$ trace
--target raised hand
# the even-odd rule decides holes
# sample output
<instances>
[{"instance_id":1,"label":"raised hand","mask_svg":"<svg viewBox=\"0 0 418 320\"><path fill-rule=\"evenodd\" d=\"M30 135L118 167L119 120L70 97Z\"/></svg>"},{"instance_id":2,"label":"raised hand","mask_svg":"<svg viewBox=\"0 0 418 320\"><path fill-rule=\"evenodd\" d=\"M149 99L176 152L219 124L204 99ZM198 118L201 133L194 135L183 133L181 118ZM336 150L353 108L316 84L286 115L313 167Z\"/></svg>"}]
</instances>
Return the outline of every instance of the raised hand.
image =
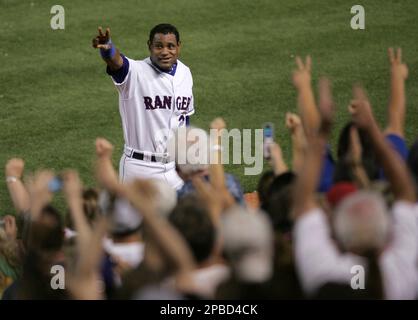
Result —
<instances>
[{"instance_id":1,"label":"raised hand","mask_svg":"<svg viewBox=\"0 0 418 320\"><path fill-rule=\"evenodd\" d=\"M319 110L321 117L321 132L327 135L331 133L330 132L334 116L334 104L332 94L331 85L330 81L326 78L321 78L319 82Z\"/></svg>"},{"instance_id":2,"label":"raised hand","mask_svg":"<svg viewBox=\"0 0 418 320\"><path fill-rule=\"evenodd\" d=\"M107 140L103 138L97 138L95 143L96 149L96 155L99 157L110 157L112 154L114 148L112 144Z\"/></svg>"},{"instance_id":3,"label":"raised hand","mask_svg":"<svg viewBox=\"0 0 418 320\"><path fill-rule=\"evenodd\" d=\"M82 184L78 175L77 171L73 170L67 170L62 173L63 180L63 190L66 197L68 201L76 199L81 199L82 193Z\"/></svg>"},{"instance_id":4,"label":"raised hand","mask_svg":"<svg viewBox=\"0 0 418 320\"><path fill-rule=\"evenodd\" d=\"M49 189L49 184L54 178L54 173L49 170L43 170L37 172L34 177L30 177L27 183L27 187L30 197L31 211L32 219L35 220L40 217L39 216L43 207L51 201L53 197L53 193Z\"/></svg>"},{"instance_id":5,"label":"raised hand","mask_svg":"<svg viewBox=\"0 0 418 320\"><path fill-rule=\"evenodd\" d=\"M94 39L93 37L92 44L94 48L95 48L107 50L111 48L111 44L109 44L110 36L110 28L107 28L105 34L103 34L102 27L98 27L98 34Z\"/></svg>"},{"instance_id":6,"label":"raised hand","mask_svg":"<svg viewBox=\"0 0 418 320\"><path fill-rule=\"evenodd\" d=\"M223 118L219 117L216 117L210 124L210 128L212 129L221 130L226 128L226 124Z\"/></svg>"},{"instance_id":7,"label":"raised hand","mask_svg":"<svg viewBox=\"0 0 418 320\"><path fill-rule=\"evenodd\" d=\"M291 134L295 134L297 130L302 129L302 123L300 118L297 114L289 112L286 113L285 124L286 126L289 130Z\"/></svg>"},{"instance_id":8,"label":"raised hand","mask_svg":"<svg viewBox=\"0 0 418 320\"><path fill-rule=\"evenodd\" d=\"M356 126L359 128L367 129L370 125L375 123L371 107L367 97L363 89L359 86L354 86L353 91L354 99L350 103L348 109L352 117L352 119Z\"/></svg>"},{"instance_id":9,"label":"raised hand","mask_svg":"<svg viewBox=\"0 0 418 320\"><path fill-rule=\"evenodd\" d=\"M391 65L391 70L392 76L398 77L404 80L406 80L408 76L408 68L406 64L402 62L402 49L397 47L396 54L394 48L389 48L388 51L389 60Z\"/></svg>"},{"instance_id":10,"label":"raised hand","mask_svg":"<svg viewBox=\"0 0 418 320\"><path fill-rule=\"evenodd\" d=\"M11 158L7 163L5 167L5 173L6 177L15 177L20 179L22 177L24 169L24 162L22 159L18 158Z\"/></svg>"},{"instance_id":11,"label":"raised hand","mask_svg":"<svg viewBox=\"0 0 418 320\"><path fill-rule=\"evenodd\" d=\"M11 240L16 240L17 236L17 228L15 216L7 215L3 217L4 224L4 228L7 238Z\"/></svg>"},{"instance_id":12,"label":"raised hand","mask_svg":"<svg viewBox=\"0 0 418 320\"><path fill-rule=\"evenodd\" d=\"M295 60L296 61L297 69L293 71L293 78L292 76L293 83L296 88L300 89L305 86L310 86L311 80L311 69L312 63L311 58L309 55L306 57L306 61L304 64L302 60L298 55Z\"/></svg>"}]
</instances>

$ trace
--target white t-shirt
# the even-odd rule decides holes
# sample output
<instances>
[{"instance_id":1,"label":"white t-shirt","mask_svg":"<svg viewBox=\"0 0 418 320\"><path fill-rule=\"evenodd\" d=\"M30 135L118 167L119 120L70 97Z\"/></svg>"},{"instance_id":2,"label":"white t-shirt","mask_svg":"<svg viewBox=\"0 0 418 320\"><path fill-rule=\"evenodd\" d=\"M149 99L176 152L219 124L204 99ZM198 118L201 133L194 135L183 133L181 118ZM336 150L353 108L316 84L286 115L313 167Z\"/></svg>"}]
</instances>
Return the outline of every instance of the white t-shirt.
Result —
<instances>
[{"instance_id":1,"label":"white t-shirt","mask_svg":"<svg viewBox=\"0 0 418 320\"><path fill-rule=\"evenodd\" d=\"M119 93L119 109L121 117L125 143L126 146L140 151L145 151L160 154L167 152L167 142L169 131L185 124L185 117L194 114L194 102L192 90L193 81L190 69L177 59L177 67L174 76L160 70L154 66L149 57L140 61L129 59L129 71L122 83L118 83L112 78Z\"/></svg>"},{"instance_id":2,"label":"white t-shirt","mask_svg":"<svg viewBox=\"0 0 418 320\"><path fill-rule=\"evenodd\" d=\"M367 273L367 263L364 258L350 253L341 253L331 239L331 233L325 213L319 208L315 208L298 219L294 229L294 245L296 265L301 283L306 293L311 294L315 293L320 287L328 282L345 283L349 285L354 275L351 271L353 266L361 265ZM379 258L379 264L382 273L385 298L390 300L405 299L415 299L418 276L416 265L418 243L417 240L416 207L410 203L399 201L394 204L392 209L393 215L392 241Z\"/></svg>"}]
</instances>

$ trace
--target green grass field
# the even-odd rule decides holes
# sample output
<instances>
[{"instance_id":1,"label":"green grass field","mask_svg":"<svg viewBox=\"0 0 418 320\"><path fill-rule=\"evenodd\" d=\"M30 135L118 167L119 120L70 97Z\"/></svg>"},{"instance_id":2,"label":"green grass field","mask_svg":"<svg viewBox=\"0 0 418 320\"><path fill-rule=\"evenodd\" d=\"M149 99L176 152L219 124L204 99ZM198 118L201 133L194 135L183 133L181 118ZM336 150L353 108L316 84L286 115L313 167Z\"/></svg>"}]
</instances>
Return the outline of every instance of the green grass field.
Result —
<instances>
[{"instance_id":1,"label":"green grass field","mask_svg":"<svg viewBox=\"0 0 418 320\"><path fill-rule=\"evenodd\" d=\"M0 163L3 167L8 158L17 156L26 159L26 173L40 167L52 168L58 171L69 167L78 169L86 185L93 185L94 140L98 136L106 136L115 146L114 164L118 164L123 144L117 93L105 72L104 63L90 44L98 26L111 27L113 42L130 58L141 59L147 56L146 40L151 27L162 22L170 22L179 28L183 44L181 60L191 67L194 78L194 92L197 111L191 122L206 129L210 120L217 116L223 116L230 128L260 128L264 121L273 121L276 125L276 136L289 160L290 156L289 135L283 124L286 111L296 109L296 95L290 81L295 54L311 54L314 62L313 78L315 83L320 75L329 75L333 81L335 98L338 106L337 123L332 143L334 144L339 130L348 118L346 107L350 98L352 82L359 81L365 85L380 123L384 126L388 99L389 73L386 50L388 46L402 46L410 72L407 88L407 140L411 143L417 134L418 70L418 6L415 0L368 0L351 2L344 0L311 1L303 0L230 0L151 0L99 1L63 0L58 3L65 7L65 30L51 30L50 25L52 0L0 0ZM362 4L366 12L366 31L350 29L351 5ZM226 169L239 177L246 191L254 191L259 177L243 175L243 166L228 165ZM13 212L3 177L0 186L0 214ZM57 205L62 208L62 200L58 196Z\"/></svg>"}]
</instances>

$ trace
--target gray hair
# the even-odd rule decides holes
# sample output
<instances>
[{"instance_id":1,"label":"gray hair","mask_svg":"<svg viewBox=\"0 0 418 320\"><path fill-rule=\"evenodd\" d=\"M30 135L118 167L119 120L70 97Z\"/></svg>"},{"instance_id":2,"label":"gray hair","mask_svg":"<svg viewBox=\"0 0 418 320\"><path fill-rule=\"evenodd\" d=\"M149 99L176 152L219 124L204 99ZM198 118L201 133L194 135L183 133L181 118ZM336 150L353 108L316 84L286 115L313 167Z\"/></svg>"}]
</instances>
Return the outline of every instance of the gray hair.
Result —
<instances>
[{"instance_id":1,"label":"gray hair","mask_svg":"<svg viewBox=\"0 0 418 320\"><path fill-rule=\"evenodd\" d=\"M379 250L383 248L387 242L389 230L389 214L384 200L380 194L369 191L359 191L352 194L342 201L334 213L334 229L339 243L348 251L364 252L370 250Z\"/></svg>"}]
</instances>

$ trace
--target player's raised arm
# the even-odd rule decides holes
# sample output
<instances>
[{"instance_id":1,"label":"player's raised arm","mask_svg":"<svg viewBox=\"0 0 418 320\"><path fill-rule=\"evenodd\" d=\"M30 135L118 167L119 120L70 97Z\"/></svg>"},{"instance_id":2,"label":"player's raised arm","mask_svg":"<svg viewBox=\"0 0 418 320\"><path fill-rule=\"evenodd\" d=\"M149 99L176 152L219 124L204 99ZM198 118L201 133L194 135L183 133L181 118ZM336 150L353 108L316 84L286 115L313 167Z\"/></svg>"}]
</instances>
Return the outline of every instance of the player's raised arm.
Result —
<instances>
[{"instance_id":1,"label":"player's raised arm","mask_svg":"<svg viewBox=\"0 0 418 320\"><path fill-rule=\"evenodd\" d=\"M92 41L93 47L99 49L102 57L112 71L119 70L123 65L123 59L119 51L112 42L110 36L110 28L107 28L104 35L101 26L98 29L98 34Z\"/></svg>"}]
</instances>

